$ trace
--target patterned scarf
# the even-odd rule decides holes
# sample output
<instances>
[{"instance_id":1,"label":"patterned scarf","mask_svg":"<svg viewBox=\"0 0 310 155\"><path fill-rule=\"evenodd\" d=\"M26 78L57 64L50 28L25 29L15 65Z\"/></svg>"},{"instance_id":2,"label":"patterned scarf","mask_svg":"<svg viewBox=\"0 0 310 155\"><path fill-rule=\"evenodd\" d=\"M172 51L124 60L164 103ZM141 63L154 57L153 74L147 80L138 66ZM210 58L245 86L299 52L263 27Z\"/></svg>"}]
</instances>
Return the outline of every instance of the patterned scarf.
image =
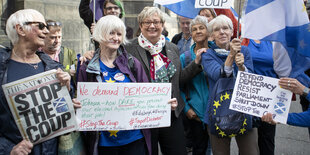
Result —
<instances>
[{"instance_id":1,"label":"patterned scarf","mask_svg":"<svg viewBox=\"0 0 310 155\"><path fill-rule=\"evenodd\" d=\"M150 72L151 78L153 82L161 82L161 83L165 82L169 82L169 79L175 74L176 70L175 66L174 65L169 58L165 56L162 54L161 53L162 50L165 45L165 39L163 35L160 36L160 40L154 45L143 36L142 34L142 32L138 38L138 42L141 47L150 52L151 56L153 57L150 62Z\"/></svg>"}]
</instances>

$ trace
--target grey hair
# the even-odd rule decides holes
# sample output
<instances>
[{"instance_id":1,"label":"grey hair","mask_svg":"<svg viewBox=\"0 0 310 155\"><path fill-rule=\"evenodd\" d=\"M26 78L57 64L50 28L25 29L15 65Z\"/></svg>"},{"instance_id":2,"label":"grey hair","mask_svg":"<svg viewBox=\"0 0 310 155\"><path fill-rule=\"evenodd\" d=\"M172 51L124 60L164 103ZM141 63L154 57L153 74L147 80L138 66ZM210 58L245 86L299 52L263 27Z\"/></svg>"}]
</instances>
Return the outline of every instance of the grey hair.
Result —
<instances>
[{"instance_id":1,"label":"grey hair","mask_svg":"<svg viewBox=\"0 0 310 155\"><path fill-rule=\"evenodd\" d=\"M108 34L109 36L111 32L116 31L120 31L122 34L122 43L125 44L128 42L126 36L126 28L124 23L121 19L114 15L108 15L101 17L95 26L93 33L93 39L100 43L106 41L108 41Z\"/></svg>"},{"instance_id":2,"label":"grey hair","mask_svg":"<svg viewBox=\"0 0 310 155\"><path fill-rule=\"evenodd\" d=\"M207 26L209 32L211 33L213 32L213 28L214 24L223 24L221 25L226 24L228 24L229 28L233 31L233 25L231 19L225 15L220 15L218 16L211 21L209 22L208 27Z\"/></svg>"},{"instance_id":3,"label":"grey hair","mask_svg":"<svg viewBox=\"0 0 310 155\"><path fill-rule=\"evenodd\" d=\"M19 37L15 28L17 24L18 25L23 26L25 29L30 31L31 29L31 27L27 25L24 25L26 21L27 22L32 21L34 20L34 16L38 16L38 15L43 17L43 15L39 12L37 10L31 9L23 9L25 10L20 10L12 14L8 19L6 25L6 32L8 37L14 46L19 40Z\"/></svg>"},{"instance_id":4,"label":"grey hair","mask_svg":"<svg viewBox=\"0 0 310 155\"><path fill-rule=\"evenodd\" d=\"M207 29L208 27L208 19L204 16L197 15L190 23L190 32L192 32L192 26L199 24L201 24L205 26Z\"/></svg>"},{"instance_id":5,"label":"grey hair","mask_svg":"<svg viewBox=\"0 0 310 155\"><path fill-rule=\"evenodd\" d=\"M146 7L139 13L138 17L138 21L139 25L141 25L144 19L148 17L153 16L155 14L157 14L162 22L165 23L165 20L162 12L159 8L155 7Z\"/></svg>"}]
</instances>

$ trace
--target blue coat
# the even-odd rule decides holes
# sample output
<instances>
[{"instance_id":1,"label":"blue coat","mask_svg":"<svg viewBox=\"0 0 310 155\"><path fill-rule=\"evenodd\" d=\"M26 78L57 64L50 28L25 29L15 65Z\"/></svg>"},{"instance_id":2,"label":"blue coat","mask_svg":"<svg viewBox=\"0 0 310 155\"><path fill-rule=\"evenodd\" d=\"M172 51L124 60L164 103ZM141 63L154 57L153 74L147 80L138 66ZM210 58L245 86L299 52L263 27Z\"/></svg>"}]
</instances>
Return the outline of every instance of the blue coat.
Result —
<instances>
[{"instance_id":1,"label":"blue coat","mask_svg":"<svg viewBox=\"0 0 310 155\"><path fill-rule=\"evenodd\" d=\"M310 127L310 105L307 111L306 111L299 113L289 113L288 115L287 124L295 126L306 127ZM309 93L306 98L309 102L310 100L310 93Z\"/></svg>"},{"instance_id":2,"label":"blue coat","mask_svg":"<svg viewBox=\"0 0 310 155\"><path fill-rule=\"evenodd\" d=\"M10 154L13 147L23 140L13 117L10 110L3 91L2 86L0 89L0 125L0 153L6 154ZM31 154L38 155L53 154L57 154L58 148L58 142L57 138L54 138L34 146ZM0 80L2 85L7 83L7 65L11 55L11 50L9 49L0 48ZM45 72L52 69L63 68L61 64L52 60L48 55L41 52L36 52L36 53L44 64Z\"/></svg>"},{"instance_id":3,"label":"blue coat","mask_svg":"<svg viewBox=\"0 0 310 155\"><path fill-rule=\"evenodd\" d=\"M224 63L227 57L228 56L221 56L216 53L212 48L209 48L206 53L202 53L202 63L204 70L206 73L208 78L209 88L209 92L213 92L214 86L216 82L220 79L221 75L225 74L224 69ZM244 65L248 70L248 72L253 73L253 64L251 56L247 47L243 46L242 45L241 52L244 56ZM238 68L236 64L234 62L233 65L233 75L236 76L238 71ZM207 124L209 123L209 119L204 119L205 123ZM210 107L211 106L207 106L207 108L206 112L208 112ZM208 114L205 114L205 118L208 118ZM208 104L213 101L210 101L210 99Z\"/></svg>"},{"instance_id":4,"label":"blue coat","mask_svg":"<svg viewBox=\"0 0 310 155\"><path fill-rule=\"evenodd\" d=\"M203 123L204 120L203 120L208 101L209 95L209 91L207 82L207 78L205 76L204 72L201 72L198 74L188 82L187 87L187 92L181 89L181 95L185 103L184 111L185 115L191 107ZM186 54L182 53L180 57L182 68L184 68L189 64L185 64L186 62ZM189 60L194 61L196 57L196 54L194 53L194 49L196 45L197 44L193 44L190 49L191 59ZM186 100L185 96L189 94L189 100Z\"/></svg>"}]
</instances>

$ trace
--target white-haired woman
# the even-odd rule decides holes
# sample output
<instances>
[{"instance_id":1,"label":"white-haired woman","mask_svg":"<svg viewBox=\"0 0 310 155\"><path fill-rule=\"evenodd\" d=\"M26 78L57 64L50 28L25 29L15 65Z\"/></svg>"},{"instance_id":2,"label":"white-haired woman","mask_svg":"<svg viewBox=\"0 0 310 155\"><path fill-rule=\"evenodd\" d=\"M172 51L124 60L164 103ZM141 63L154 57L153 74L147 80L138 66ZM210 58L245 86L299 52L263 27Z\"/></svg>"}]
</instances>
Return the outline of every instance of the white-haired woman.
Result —
<instances>
[{"instance_id":1,"label":"white-haired woman","mask_svg":"<svg viewBox=\"0 0 310 155\"><path fill-rule=\"evenodd\" d=\"M100 44L100 48L95 53L92 59L81 66L78 81L81 82L147 82L148 80L142 66L138 60L133 57L133 61L135 73L132 73L130 68L128 66L129 56L128 54L121 44L126 42L126 30L124 23L117 17L113 15L108 15L101 18L97 23L95 27L93 36L96 41ZM151 151L150 131L146 129L144 130L135 130L117 131L115 135L111 136L110 132L115 132L113 131L85 132L84 143L86 146L87 154L95 154L116 155L114 154L125 155L129 154L136 155L144 155L150 153ZM93 147L98 146L97 149Z\"/></svg>"},{"instance_id":2,"label":"white-haired woman","mask_svg":"<svg viewBox=\"0 0 310 155\"><path fill-rule=\"evenodd\" d=\"M189 81L186 84L181 90L181 94L185 103L184 112L186 114L186 118L184 118L186 122L188 130L190 131L190 135L192 139L193 154L206 154L206 150L208 145L208 140L209 138L207 130L207 126L203 123L204 115L208 101L209 93L207 81L206 77L202 71ZM198 57L202 57L200 55L208 49L208 43L209 33L207 29L208 20L206 17L198 15L190 22L190 30L192 38L194 42L189 51L184 52L180 57L182 68L185 68L190 62L195 60L197 56Z\"/></svg>"},{"instance_id":3,"label":"white-haired woman","mask_svg":"<svg viewBox=\"0 0 310 155\"><path fill-rule=\"evenodd\" d=\"M141 32L140 36L134 40L129 44L124 47L141 62L148 77L151 82L167 82L172 83L172 98L176 98L178 105L176 109L171 114L171 126L166 128L161 128L151 129L152 135L152 154L158 154L158 141L163 154L173 154L182 155L186 154L184 132L181 118L179 116L183 109L185 104L180 95L179 89L179 85L184 83L202 70L199 63L200 62L199 57L194 61L183 71L182 70L179 57L179 52L177 46L171 43L166 41L163 35L161 35L163 30L165 21L163 17L163 13L157 7L145 7L138 16L138 21Z\"/></svg>"},{"instance_id":4,"label":"white-haired woman","mask_svg":"<svg viewBox=\"0 0 310 155\"><path fill-rule=\"evenodd\" d=\"M9 18L6 25L6 31L9 38L13 45L13 49L8 49L0 48L0 77L1 85L21 79L30 76L52 69L62 68L62 65L54 61L47 55L42 52L37 51L40 47L44 46L44 39L49 31L47 30L45 20L42 14L35 10L31 9L27 9L23 10L20 10L12 14ZM12 115L5 97L1 86L0 91L1 96L0 101L0 152L4 154L29 154L30 152L35 155L48 154L57 154L58 143L56 137L36 145L34 145L30 142L23 139ZM70 75L60 69L58 69L56 74L61 83L69 88L70 80Z\"/></svg>"},{"instance_id":5,"label":"white-haired woman","mask_svg":"<svg viewBox=\"0 0 310 155\"><path fill-rule=\"evenodd\" d=\"M241 45L240 39L233 39L231 42L231 38L233 34L233 26L232 22L228 17L224 15L220 15L215 18L209 22L208 29L214 39L215 45L209 48L207 52L202 54L202 64L207 75L209 84L209 91L212 92L217 81L222 77L227 77L236 76L238 71L244 71L253 72L253 65L251 57L249 52L247 48ZM240 135L236 136L236 140L238 145L240 154L243 155L255 155L259 154L258 146L257 141L257 130L256 128L249 131L244 135ZM221 138L213 134L209 134L213 153L215 155L230 155L230 146L231 138L227 137ZM211 114L215 113L210 111L211 106L219 106L213 104L213 100L209 98L209 105L206 111L205 120L208 126L208 130L211 131L211 126L216 126L208 119ZM249 115L250 119L246 122L248 126L252 126L252 121Z\"/></svg>"}]
</instances>

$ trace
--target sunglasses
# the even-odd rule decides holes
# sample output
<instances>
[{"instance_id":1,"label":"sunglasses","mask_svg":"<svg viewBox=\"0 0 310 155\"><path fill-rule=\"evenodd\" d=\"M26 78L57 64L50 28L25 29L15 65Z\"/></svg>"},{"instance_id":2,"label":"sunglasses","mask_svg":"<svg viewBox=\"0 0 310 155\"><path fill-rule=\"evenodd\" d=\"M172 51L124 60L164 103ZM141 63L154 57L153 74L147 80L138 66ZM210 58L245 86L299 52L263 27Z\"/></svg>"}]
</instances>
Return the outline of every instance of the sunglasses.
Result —
<instances>
[{"instance_id":1,"label":"sunglasses","mask_svg":"<svg viewBox=\"0 0 310 155\"><path fill-rule=\"evenodd\" d=\"M47 29L47 25L43 24L45 23L39 22L25 22L25 25L35 24L39 24L37 25L40 30L42 30L46 27Z\"/></svg>"},{"instance_id":2,"label":"sunglasses","mask_svg":"<svg viewBox=\"0 0 310 155\"><path fill-rule=\"evenodd\" d=\"M63 24L60 22L48 22L47 24L48 28L50 26L61 26Z\"/></svg>"}]
</instances>

